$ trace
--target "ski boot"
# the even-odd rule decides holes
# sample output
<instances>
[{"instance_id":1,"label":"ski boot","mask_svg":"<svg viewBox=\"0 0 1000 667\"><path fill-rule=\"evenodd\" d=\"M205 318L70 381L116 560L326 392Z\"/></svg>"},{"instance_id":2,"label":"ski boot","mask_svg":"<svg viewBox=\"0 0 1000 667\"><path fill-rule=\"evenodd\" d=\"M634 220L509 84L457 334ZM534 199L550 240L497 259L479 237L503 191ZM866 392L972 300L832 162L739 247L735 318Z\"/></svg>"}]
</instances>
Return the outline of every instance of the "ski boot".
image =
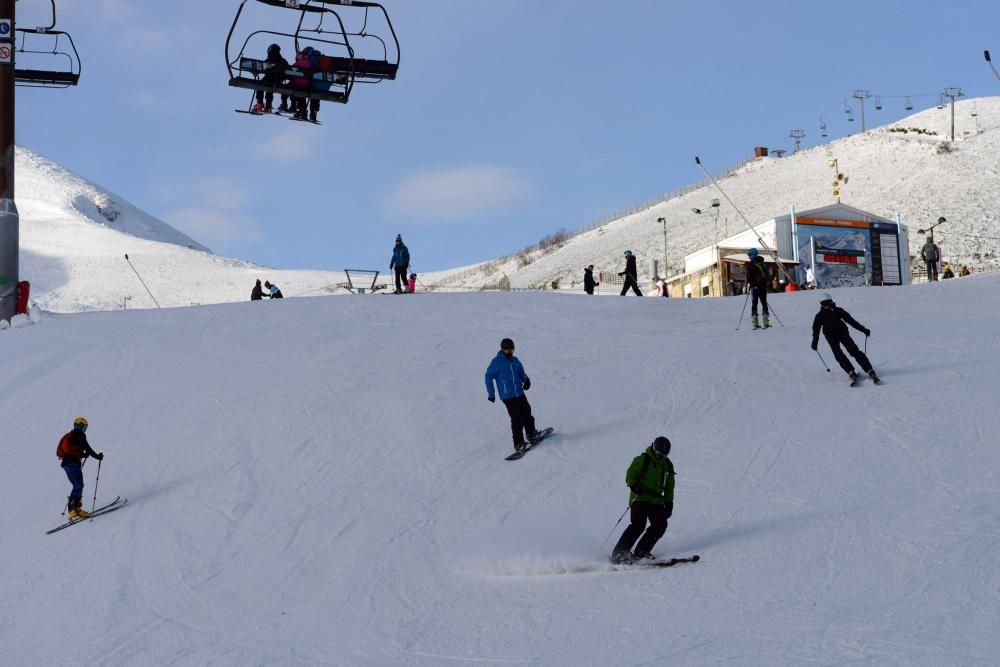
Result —
<instances>
[{"instance_id":1,"label":"ski boot","mask_svg":"<svg viewBox=\"0 0 1000 667\"><path fill-rule=\"evenodd\" d=\"M613 564L624 565L629 565L633 563L632 555L627 551L623 551L615 553L611 556L611 561Z\"/></svg>"},{"instance_id":2,"label":"ski boot","mask_svg":"<svg viewBox=\"0 0 1000 667\"><path fill-rule=\"evenodd\" d=\"M640 561L651 561L655 560L655 556L650 552L641 552L637 551L632 554L632 558L633 562Z\"/></svg>"},{"instance_id":3,"label":"ski boot","mask_svg":"<svg viewBox=\"0 0 1000 667\"><path fill-rule=\"evenodd\" d=\"M875 384L880 384L881 382L880 378L877 375L874 369L870 370L869 370L867 374Z\"/></svg>"},{"instance_id":4,"label":"ski boot","mask_svg":"<svg viewBox=\"0 0 1000 667\"><path fill-rule=\"evenodd\" d=\"M770 327L769 315L765 314L763 320L763 328L766 328L765 329Z\"/></svg>"},{"instance_id":5,"label":"ski boot","mask_svg":"<svg viewBox=\"0 0 1000 667\"><path fill-rule=\"evenodd\" d=\"M318 112L314 111L310 111L309 114L309 120L314 123L318 122Z\"/></svg>"},{"instance_id":6,"label":"ski boot","mask_svg":"<svg viewBox=\"0 0 1000 667\"><path fill-rule=\"evenodd\" d=\"M516 453L521 454L525 453L528 445L524 442L514 442L514 448Z\"/></svg>"},{"instance_id":7,"label":"ski boot","mask_svg":"<svg viewBox=\"0 0 1000 667\"><path fill-rule=\"evenodd\" d=\"M850 383L849 385L853 387L857 385L859 377L858 373L852 369L849 373Z\"/></svg>"},{"instance_id":8,"label":"ski boot","mask_svg":"<svg viewBox=\"0 0 1000 667\"><path fill-rule=\"evenodd\" d=\"M753 330L760 329L760 324L757 315L752 315L751 320Z\"/></svg>"},{"instance_id":9,"label":"ski boot","mask_svg":"<svg viewBox=\"0 0 1000 667\"><path fill-rule=\"evenodd\" d=\"M78 498L70 498L69 507L67 514L72 519L82 519L90 517L90 513L83 509L82 504L82 499Z\"/></svg>"},{"instance_id":10,"label":"ski boot","mask_svg":"<svg viewBox=\"0 0 1000 667\"><path fill-rule=\"evenodd\" d=\"M536 444L537 441L539 437L539 433L536 429L536 431L528 435L527 438L528 442L533 445Z\"/></svg>"},{"instance_id":11,"label":"ski boot","mask_svg":"<svg viewBox=\"0 0 1000 667\"><path fill-rule=\"evenodd\" d=\"M264 105L264 110L263 108L264 113L273 113L273 111L272 104L268 103Z\"/></svg>"},{"instance_id":12,"label":"ski boot","mask_svg":"<svg viewBox=\"0 0 1000 667\"><path fill-rule=\"evenodd\" d=\"M264 108L262 104L258 103L254 104L251 110L252 113L259 114L264 113Z\"/></svg>"}]
</instances>

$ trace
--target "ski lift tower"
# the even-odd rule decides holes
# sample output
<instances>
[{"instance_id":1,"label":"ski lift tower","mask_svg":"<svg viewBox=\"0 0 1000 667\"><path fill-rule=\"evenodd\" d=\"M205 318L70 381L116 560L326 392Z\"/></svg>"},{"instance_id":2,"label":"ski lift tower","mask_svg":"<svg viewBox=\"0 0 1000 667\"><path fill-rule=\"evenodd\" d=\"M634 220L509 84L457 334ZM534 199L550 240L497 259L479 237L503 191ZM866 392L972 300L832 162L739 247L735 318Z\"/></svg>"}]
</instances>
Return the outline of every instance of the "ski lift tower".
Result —
<instances>
[{"instance_id":1,"label":"ski lift tower","mask_svg":"<svg viewBox=\"0 0 1000 667\"><path fill-rule=\"evenodd\" d=\"M15 18L16 0L0 0L0 157L0 250L0 319L9 319L16 313L19 281L19 217L15 202L15 85L62 88L77 85L80 75L80 59L69 34L55 29L56 21L56 0L50 0L52 17L50 26L31 28L17 28ZM66 65L62 68L50 69L46 68L16 69L15 61L17 53L29 56L54 57ZM43 50L28 49L28 39L33 36L54 42L52 48ZM16 44L18 34L22 39L21 45Z\"/></svg>"}]
</instances>

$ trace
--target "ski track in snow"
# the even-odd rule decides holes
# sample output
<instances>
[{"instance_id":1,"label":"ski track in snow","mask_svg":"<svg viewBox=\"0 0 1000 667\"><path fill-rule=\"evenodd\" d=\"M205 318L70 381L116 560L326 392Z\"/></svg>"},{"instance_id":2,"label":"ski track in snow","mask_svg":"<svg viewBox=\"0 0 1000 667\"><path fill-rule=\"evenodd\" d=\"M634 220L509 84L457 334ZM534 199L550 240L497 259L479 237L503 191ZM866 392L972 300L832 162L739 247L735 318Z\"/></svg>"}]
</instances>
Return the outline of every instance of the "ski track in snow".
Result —
<instances>
[{"instance_id":1,"label":"ski track in snow","mask_svg":"<svg viewBox=\"0 0 1000 667\"><path fill-rule=\"evenodd\" d=\"M867 350L887 381L851 389L839 367L826 374L809 348L815 293L774 296L784 326L764 331L733 331L741 300L598 299L538 294L429 295L422 299L326 298L165 310L53 315L34 326L0 333L7 362L0 379L0 419L20 426L5 433L7 510L0 520L0 562L5 563L0 616L2 663L117 665L763 664L990 665L997 657L1000 504L995 439L1000 420L994 405L1000 358L992 307L1000 275L903 288L835 290L836 300L873 331ZM656 551L662 558L700 554L702 561L660 570L624 570L603 560L628 519L600 546L628 500L623 473L631 460L660 432L670 436L678 475L675 513ZM90 440L104 453L98 503L121 493L129 508L50 536L68 486L52 450L77 413L91 419ZM529 395L539 425L557 429L544 445L516 463L502 460L512 450L506 410L485 400L482 371L508 334L533 381ZM93 493L94 465L87 464L86 503ZM74 641L52 641L74 626Z\"/></svg>"}]
</instances>

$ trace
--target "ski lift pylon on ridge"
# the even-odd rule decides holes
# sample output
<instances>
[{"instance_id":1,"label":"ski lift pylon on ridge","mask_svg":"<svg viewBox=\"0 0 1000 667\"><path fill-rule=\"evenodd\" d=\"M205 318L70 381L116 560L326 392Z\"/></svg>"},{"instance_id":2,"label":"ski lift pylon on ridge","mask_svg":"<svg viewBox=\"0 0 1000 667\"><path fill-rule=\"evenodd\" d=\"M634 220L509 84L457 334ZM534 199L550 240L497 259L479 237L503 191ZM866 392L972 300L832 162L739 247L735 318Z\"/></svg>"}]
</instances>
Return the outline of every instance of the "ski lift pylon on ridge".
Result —
<instances>
[{"instance_id":1,"label":"ski lift pylon on ridge","mask_svg":"<svg viewBox=\"0 0 1000 667\"><path fill-rule=\"evenodd\" d=\"M55 0L51 0L52 19L49 25L32 28L15 28L14 52L31 60L54 58L65 61L66 67L58 69L52 69L37 67L15 68L15 84L30 87L63 88L78 85L82 69L82 64L71 35L67 32L55 29L56 23L56 9ZM51 48L46 50L35 46L34 42L43 42L51 39ZM29 49L29 39L32 43Z\"/></svg>"},{"instance_id":2,"label":"ski lift pylon on ridge","mask_svg":"<svg viewBox=\"0 0 1000 667\"><path fill-rule=\"evenodd\" d=\"M237 52L233 45L233 37L248 0L242 0L226 40L226 58L230 86L254 91L269 92L296 97L343 103L347 103L356 83L375 83L396 78L399 65L399 42L387 12L379 3L356 0L306 0L295 2L284 0L254 0L262 4L300 12L295 32L281 32L270 30L255 30L248 35ZM296 53L310 45L322 52L321 71L311 71L311 87L307 90L294 88L289 84L265 84L262 78L271 66L263 59L246 55L253 41L254 53L265 53L268 42L254 38L268 35L268 41L284 37L291 41ZM363 9L363 19L359 29L348 29L338 11L330 7L345 7L348 11ZM387 33L385 38L369 30L369 15L373 11L383 18ZM308 76L304 70L289 66L287 79ZM324 29L324 22L328 17L333 20L333 29Z\"/></svg>"}]
</instances>

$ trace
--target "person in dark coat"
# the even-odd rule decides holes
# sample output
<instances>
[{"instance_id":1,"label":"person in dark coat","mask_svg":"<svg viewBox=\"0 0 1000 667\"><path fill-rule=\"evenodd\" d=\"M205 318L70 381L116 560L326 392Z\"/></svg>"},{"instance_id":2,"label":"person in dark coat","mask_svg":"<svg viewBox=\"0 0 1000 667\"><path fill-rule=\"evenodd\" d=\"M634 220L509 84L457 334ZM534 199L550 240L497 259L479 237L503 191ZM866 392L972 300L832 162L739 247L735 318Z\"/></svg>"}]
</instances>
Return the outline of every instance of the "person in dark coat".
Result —
<instances>
[{"instance_id":1,"label":"person in dark coat","mask_svg":"<svg viewBox=\"0 0 1000 667\"><path fill-rule=\"evenodd\" d=\"M852 382L857 381L858 375L853 366L844 353L841 346L858 362L864 372L874 380L878 378L868 358L858 347L851 338L845 322L868 337L871 331L859 323L844 309L837 307L829 293L821 293L820 311L814 317L811 349L817 351L819 335L821 329L833 352L835 358L844 371L850 376Z\"/></svg>"},{"instance_id":2,"label":"person in dark coat","mask_svg":"<svg viewBox=\"0 0 1000 667\"><path fill-rule=\"evenodd\" d=\"M277 286L267 281L263 284L268 291L270 299L280 299L284 297L281 291Z\"/></svg>"},{"instance_id":3,"label":"person in dark coat","mask_svg":"<svg viewBox=\"0 0 1000 667\"><path fill-rule=\"evenodd\" d=\"M624 254L626 259L626 266L625 271L619 273L618 276L624 276L625 280L620 295L625 296L630 287L636 296L642 296L642 292L638 286L637 277L637 272L636 259L631 250L626 250Z\"/></svg>"},{"instance_id":4,"label":"person in dark coat","mask_svg":"<svg viewBox=\"0 0 1000 667\"><path fill-rule=\"evenodd\" d=\"M73 423L73 430L62 437L57 448L57 455L61 460L61 465L72 486L71 492L68 498L67 514L71 519L78 518L87 518L91 514L82 508L82 498L84 483L82 469L84 459L90 456L102 462L104 454L95 452L88 443L85 433L89 425L88 421L82 417L77 417Z\"/></svg>"},{"instance_id":5,"label":"person in dark coat","mask_svg":"<svg viewBox=\"0 0 1000 667\"><path fill-rule=\"evenodd\" d=\"M613 549L612 563L630 563L636 560L652 559L652 549L665 532L673 509L675 474L674 466L668 457L671 447L670 441L665 436L658 436L643 453L633 459L626 473L626 483L630 490L629 506L630 510L630 522ZM630 552L635 544L634 554Z\"/></svg>"},{"instance_id":6,"label":"person in dark coat","mask_svg":"<svg viewBox=\"0 0 1000 667\"><path fill-rule=\"evenodd\" d=\"M594 266L591 264L586 267L584 271L584 291L589 295L593 295L594 292L594 288L600 284L594 280L593 272Z\"/></svg>"},{"instance_id":7,"label":"person in dark coat","mask_svg":"<svg viewBox=\"0 0 1000 667\"><path fill-rule=\"evenodd\" d=\"M939 247L933 241L932 237L928 236L924 245L921 250L921 254L926 266L928 281L938 281L938 263L941 257Z\"/></svg>"},{"instance_id":8,"label":"person in dark coat","mask_svg":"<svg viewBox=\"0 0 1000 667\"><path fill-rule=\"evenodd\" d=\"M407 270L410 262L410 256L408 250L401 237L401 235L397 235L389 268L395 272L395 294L408 293L408 274Z\"/></svg>"},{"instance_id":9,"label":"person in dark coat","mask_svg":"<svg viewBox=\"0 0 1000 667\"><path fill-rule=\"evenodd\" d=\"M763 317L763 328L769 327L769 313L767 298L770 281L770 277L763 258L756 248L751 248L747 253L750 260L746 265L747 283L751 290L752 299L751 314L751 321L754 329L762 328L758 319L758 302L762 303Z\"/></svg>"},{"instance_id":10,"label":"person in dark coat","mask_svg":"<svg viewBox=\"0 0 1000 667\"><path fill-rule=\"evenodd\" d=\"M262 300L263 296L261 282L259 279L257 279L251 293L251 301L255 301Z\"/></svg>"},{"instance_id":11,"label":"person in dark coat","mask_svg":"<svg viewBox=\"0 0 1000 667\"><path fill-rule=\"evenodd\" d=\"M531 382L519 360L514 355L514 344L511 339L506 338L501 341L500 350L490 363L485 374L485 380L489 402L495 402L496 396L494 389L494 384L510 416L514 448L516 452L521 452L526 448L525 434L529 442L533 442L538 435L534 418L531 411L531 407L524 393L530 388Z\"/></svg>"},{"instance_id":12,"label":"person in dark coat","mask_svg":"<svg viewBox=\"0 0 1000 667\"><path fill-rule=\"evenodd\" d=\"M265 62L267 68L261 80L262 84L272 88L282 87L287 81L286 73L289 67L289 63L281 54L280 46L272 43L268 48ZM273 90L257 90L255 94L256 98L255 112L262 113L271 113L274 95ZM280 111L285 112L289 111L287 94L282 93Z\"/></svg>"}]
</instances>

